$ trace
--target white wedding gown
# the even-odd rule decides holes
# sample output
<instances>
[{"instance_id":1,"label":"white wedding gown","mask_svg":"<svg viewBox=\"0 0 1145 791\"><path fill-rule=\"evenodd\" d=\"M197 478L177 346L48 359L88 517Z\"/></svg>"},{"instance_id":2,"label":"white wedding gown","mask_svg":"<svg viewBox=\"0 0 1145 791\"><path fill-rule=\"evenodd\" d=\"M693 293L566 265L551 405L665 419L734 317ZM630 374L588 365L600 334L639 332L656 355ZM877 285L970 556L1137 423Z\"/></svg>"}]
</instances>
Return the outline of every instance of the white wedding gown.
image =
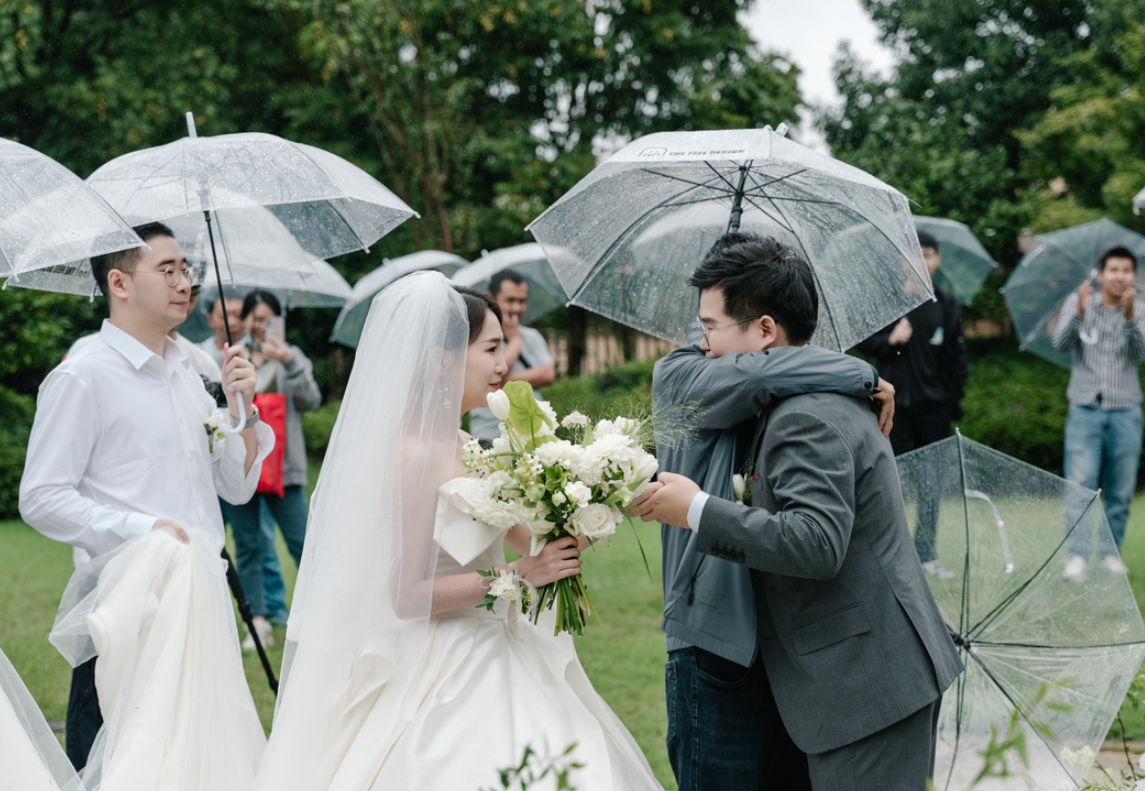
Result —
<instances>
[{"instance_id":1,"label":"white wedding gown","mask_svg":"<svg viewBox=\"0 0 1145 791\"><path fill-rule=\"evenodd\" d=\"M182 544L168 531L150 532L78 568L65 594L51 640L74 666L96 654L96 686L104 722L93 746L82 780L88 791L251 791L266 742L244 673L234 617L221 560L207 535L188 529L191 544Z\"/></svg>"},{"instance_id":2,"label":"white wedding gown","mask_svg":"<svg viewBox=\"0 0 1145 791\"><path fill-rule=\"evenodd\" d=\"M0 791L83 791L79 779L36 704L4 653L0 650Z\"/></svg>"},{"instance_id":3,"label":"white wedding gown","mask_svg":"<svg viewBox=\"0 0 1145 791\"><path fill-rule=\"evenodd\" d=\"M339 766L334 771L330 791L387 791L394 789L468 791L501 787L499 771L519 765L527 746L542 758L559 756L574 744L570 759L583 767L569 772L570 785L583 791L631 791L661 788L636 742L593 687L579 661L570 635L554 637L552 613L536 627L524 617L509 618L507 605L500 602L493 612L472 606L432 619L427 659L411 678L386 684L368 712L364 712ZM467 479L455 479L440 490L434 537L440 547L436 577L486 570L504 564L503 532L475 522L451 503L452 488ZM529 788L557 788L552 776Z\"/></svg>"}]
</instances>

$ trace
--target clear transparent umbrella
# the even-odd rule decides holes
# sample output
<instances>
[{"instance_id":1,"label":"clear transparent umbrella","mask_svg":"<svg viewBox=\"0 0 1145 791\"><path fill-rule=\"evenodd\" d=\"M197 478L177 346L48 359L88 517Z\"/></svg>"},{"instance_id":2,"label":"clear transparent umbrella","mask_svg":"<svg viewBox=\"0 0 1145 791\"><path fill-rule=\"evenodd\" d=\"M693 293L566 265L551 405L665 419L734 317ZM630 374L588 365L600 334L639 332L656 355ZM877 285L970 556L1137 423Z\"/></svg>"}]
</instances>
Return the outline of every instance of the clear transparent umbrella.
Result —
<instances>
[{"instance_id":1,"label":"clear transparent umbrella","mask_svg":"<svg viewBox=\"0 0 1145 791\"><path fill-rule=\"evenodd\" d=\"M64 287L73 272L90 272L90 257L144 245L131 228L106 201L69 170L49 157L13 141L0 139L0 277L7 277L6 285L91 296L91 289L76 291Z\"/></svg>"},{"instance_id":2,"label":"clear transparent umbrella","mask_svg":"<svg viewBox=\"0 0 1145 791\"><path fill-rule=\"evenodd\" d=\"M991 779L980 787L994 790L1079 789L1145 657L1145 628L1127 575L1104 572L1096 559L1117 551L1098 494L958 435L899 457L898 466L908 514L936 516L934 538L921 537L920 554L932 551L940 571L927 579L967 669L943 697L934 783L942 791L969 789L983 765L982 753L994 735L1002 742L1014 715L1028 748L1029 766L1022 769L1010 755L1011 779ZM1062 579L1066 558L1081 542L1092 548L1089 578L1080 584Z\"/></svg>"},{"instance_id":3,"label":"clear transparent umbrella","mask_svg":"<svg viewBox=\"0 0 1145 791\"><path fill-rule=\"evenodd\" d=\"M1052 338L1064 300L1088 279L1095 278L1097 265L1102 254L1113 246L1123 246L1133 251L1139 260L1145 260L1145 237L1107 219L1101 220L1038 236L1033 247L1023 257L1002 290L1022 348L1065 368L1072 367L1071 356L1057 352L1052 345ZM1145 295L1145 267L1138 270L1137 290Z\"/></svg>"},{"instance_id":4,"label":"clear transparent umbrella","mask_svg":"<svg viewBox=\"0 0 1145 791\"><path fill-rule=\"evenodd\" d=\"M661 133L639 138L600 165L529 226L561 281L571 303L675 343L685 343L699 298L685 282L704 254L725 231L733 229L775 236L804 255L814 270L820 297L819 327L813 342L840 350L854 345L933 296L906 197L869 174L806 148L769 129Z\"/></svg>"},{"instance_id":5,"label":"clear transparent umbrella","mask_svg":"<svg viewBox=\"0 0 1145 791\"><path fill-rule=\"evenodd\" d=\"M530 324L567 303L567 295L547 259L542 246L536 243L529 243L501 249L483 254L480 259L456 272L453 277L454 282L487 292L492 277L498 272L508 268L524 277L530 285L528 309L524 317L524 324Z\"/></svg>"},{"instance_id":6,"label":"clear transparent umbrella","mask_svg":"<svg viewBox=\"0 0 1145 791\"><path fill-rule=\"evenodd\" d=\"M962 303L968 305L997 264L967 225L950 219L915 216L914 220L917 230L931 234L939 244L939 252L942 258L942 264L935 276L935 286L953 295Z\"/></svg>"},{"instance_id":7,"label":"clear transparent umbrella","mask_svg":"<svg viewBox=\"0 0 1145 791\"><path fill-rule=\"evenodd\" d=\"M454 254L436 250L426 250L393 259L387 259L382 266L365 275L353 286L352 295L337 318L330 340L353 348L357 347L373 298L388 285L411 272L431 269L439 271L447 277L451 277L461 268L467 266L469 262Z\"/></svg>"},{"instance_id":8,"label":"clear transparent umbrella","mask_svg":"<svg viewBox=\"0 0 1145 791\"><path fill-rule=\"evenodd\" d=\"M1142 209L1145 208L1145 188L1141 192L1136 195L1133 201L1133 206L1135 214L1140 214Z\"/></svg>"},{"instance_id":9,"label":"clear transparent umbrella","mask_svg":"<svg viewBox=\"0 0 1145 791\"><path fill-rule=\"evenodd\" d=\"M242 133L205 137L187 137L165 145L126 154L104 164L88 178L88 184L99 193L132 225L210 211L224 232L233 225L235 237L247 223L246 214L266 207L282 222L312 259L325 259L367 248L416 213L366 172L339 157L321 149L261 133Z\"/></svg>"},{"instance_id":10,"label":"clear transparent umbrella","mask_svg":"<svg viewBox=\"0 0 1145 791\"><path fill-rule=\"evenodd\" d=\"M342 307L353 293L348 282L326 261L315 258L300 246L294 236L269 209L256 208L246 211L247 223L239 232L232 227L217 229L215 234L216 248L225 285L235 287L242 295L253 289L263 289L275 292L285 307ZM195 213L167 221L188 259L198 265L211 266L212 258L208 230L202 214ZM205 290L218 293L217 286Z\"/></svg>"}]
</instances>

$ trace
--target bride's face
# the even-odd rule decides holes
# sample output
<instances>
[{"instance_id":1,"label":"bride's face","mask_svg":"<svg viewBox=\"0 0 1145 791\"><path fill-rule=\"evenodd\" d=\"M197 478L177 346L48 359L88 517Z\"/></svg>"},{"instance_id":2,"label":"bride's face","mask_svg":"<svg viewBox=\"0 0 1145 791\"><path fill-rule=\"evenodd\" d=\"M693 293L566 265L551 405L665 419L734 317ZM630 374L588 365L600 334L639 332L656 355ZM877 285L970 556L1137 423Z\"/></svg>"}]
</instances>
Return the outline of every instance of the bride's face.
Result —
<instances>
[{"instance_id":1,"label":"bride's face","mask_svg":"<svg viewBox=\"0 0 1145 791\"><path fill-rule=\"evenodd\" d=\"M468 348L466 361L464 395L462 401L462 414L466 413L474 409L487 406L487 396L501 387L502 378L508 369L502 351L503 338L500 324L493 312L486 312L485 323L479 336Z\"/></svg>"}]
</instances>

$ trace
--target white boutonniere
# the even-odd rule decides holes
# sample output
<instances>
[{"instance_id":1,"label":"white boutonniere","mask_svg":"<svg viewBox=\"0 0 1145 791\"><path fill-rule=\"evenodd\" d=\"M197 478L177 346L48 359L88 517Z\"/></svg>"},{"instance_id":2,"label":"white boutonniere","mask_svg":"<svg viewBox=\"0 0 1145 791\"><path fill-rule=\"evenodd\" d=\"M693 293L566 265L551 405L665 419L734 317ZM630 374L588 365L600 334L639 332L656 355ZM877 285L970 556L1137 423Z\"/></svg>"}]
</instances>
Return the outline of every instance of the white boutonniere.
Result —
<instances>
[{"instance_id":1,"label":"white boutonniere","mask_svg":"<svg viewBox=\"0 0 1145 791\"><path fill-rule=\"evenodd\" d=\"M745 479L743 475L739 474L733 474L733 488L736 501L742 504L744 503L745 485Z\"/></svg>"},{"instance_id":2,"label":"white boutonniere","mask_svg":"<svg viewBox=\"0 0 1145 791\"><path fill-rule=\"evenodd\" d=\"M218 425L216 418L213 414L205 420L204 427L208 440L209 452L213 454L216 442L224 440L227 436Z\"/></svg>"}]
</instances>

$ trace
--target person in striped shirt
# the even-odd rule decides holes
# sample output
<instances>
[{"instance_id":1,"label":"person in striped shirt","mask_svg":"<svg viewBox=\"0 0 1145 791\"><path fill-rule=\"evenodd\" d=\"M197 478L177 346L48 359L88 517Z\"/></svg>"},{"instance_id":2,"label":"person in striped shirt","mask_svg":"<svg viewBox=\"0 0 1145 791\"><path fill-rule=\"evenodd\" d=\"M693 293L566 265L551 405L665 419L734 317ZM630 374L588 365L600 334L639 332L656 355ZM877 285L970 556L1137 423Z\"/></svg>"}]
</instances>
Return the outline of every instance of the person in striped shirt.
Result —
<instances>
[{"instance_id":1,"label":"person in striped shirt","mask_svg":"<svg viewBox=\"0 0 1145 791\"><path fill-rule=\"evenodd\" d=\"M1102 569L1121 575L1127 572L1120 556L1136 482L1142 446L1142 393L1137 365L1145 351L1145 311L1136 309L1136 256L1125 247L1113 247L1100 258L1097 275L1098 293L1089 279L1064 302L1052 340L1055 349L1072 355L1072 371L1067 393L1070 404L1065 431L1065 475L1069 481L1091 489L1104 489L1107 516L1116 546L1099 546ZM1091 530L1079 525L1070 534L1070 552L1063 575L1075 583L1086 580L1092 548ZM1078 498L1067 498L1067 530L1079 521L1083 505Z\"/></svg>"}]
</instances>

